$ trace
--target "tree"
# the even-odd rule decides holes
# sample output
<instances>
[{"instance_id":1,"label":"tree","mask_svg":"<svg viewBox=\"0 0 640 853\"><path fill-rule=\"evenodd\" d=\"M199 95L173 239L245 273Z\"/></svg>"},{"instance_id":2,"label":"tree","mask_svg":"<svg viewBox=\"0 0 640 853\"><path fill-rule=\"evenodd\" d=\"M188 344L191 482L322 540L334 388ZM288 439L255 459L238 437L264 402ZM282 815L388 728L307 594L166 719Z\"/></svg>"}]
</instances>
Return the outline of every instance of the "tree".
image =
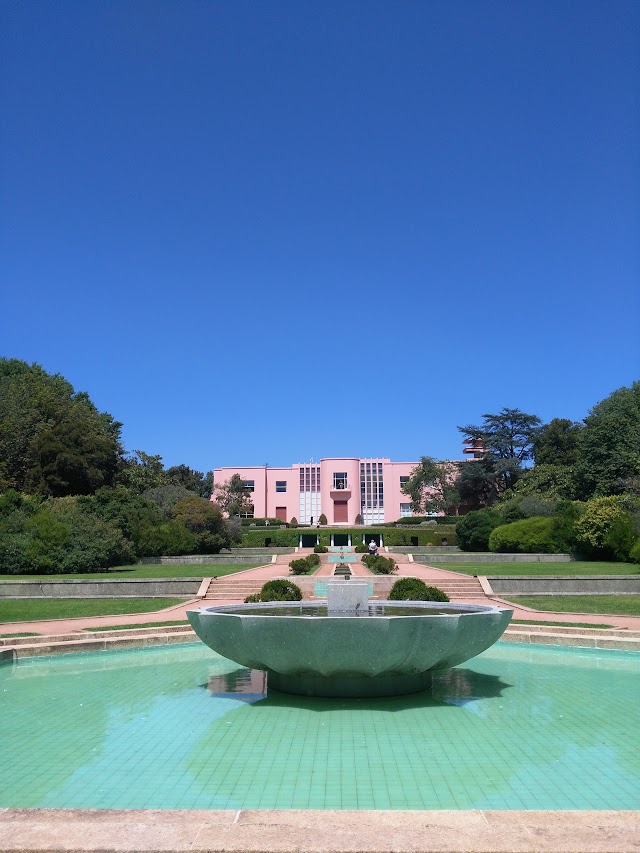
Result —
<instances>
[{"instance_id":1,"label":"tree","mask_svg":"<svg viewBox=\"0 0 640 853\"><path fill-rule=\"evenodd\" d=\"M168 485L179 485L203 498L210 498L212 491L211 486L211 482L208 481L210 476L212 477L212 472L208 472L206 476L201 472L193 469L181 463L180 465L170 467L166 471L166 477Z\"/></svg>"},{"instance_id":2,"label":"tree","mask_svg":"<svg viewBox=\"0 0 640 853\"><path fill-rule=\"evenodd\" d=\"M461 476L465 477L464 487L467 494L477 504L488 506L506 489L513 488L522 473L524 464L533 458L533 443L542 420L536 416L524 413L518 409L504 408L497 414L483 414L483 424L479 426L475 425L459 426L458 430L467 438L481 442L486 451L482 461L486 463L481 477L478 472L467 471L479 463L471 461L461 468ZM465 501L461 488L461 500Z\"/></svg>"},{"instance_id":3,"label":"tree","mask_svg":"<svg viewBox=\"0 0 640 853\"><path fill-rule=\"evenodd\" d=\"M578 446L579 458L577 471L584 497L621 494L626 491L628 482L632 482L640 473L640 381L636 381L629 387L622 387L594 406L584 421L584 427L580 433Z\"/></svg>"},{"instance_id":4,"label":"tree","mask_svg":"<svg viewBox=\"0 0 640 853\"><path fill-rule=\"evenodd\" d=\"M535 467L524 472L516 484L514 491L514 496L522 496L533 495L543 497L552 500L567 499L571 500L579 498L579 489L576 476L576 466L572 465L544 464L536 464Z\"/></svg>"},{"instance_id":5,"label":"tree","mask_svg":"<svg viewBox=\"0 0 640 853\"><path fill-rule=\"evenodd\" d=\"M194 492L187 489L180 485L168 484L150 489L143 493L143 497L153 502L160 510L165 518L170 518L173 507L180 501L186 498L197 496Z\"/></svg>"},{"instance_id":6,"label":"tree","mask_svg":"<svg viewBox=\"0 0 640 853\"><path fill-rule=\"evenodd\" d=\"M202 553L218 553L223 548L229 547L230 539L224 521L220 507L216 504L203 498L192 496L179 501L173 508L171 513L174 520L180 523L197 538L198 546Z\"/></svg>"},{"instance_id":7,"label":"tree","mask_svg":"<svg viewBox=\"0 0 640 853\"><path fill-rule=\"evenodd\" d=\"M461 550L468 551L489 551L489 538L492 531L503 523L503 519L497 510L487 508L470 512L461 518L456 524L456 533Z\"/></svg>"},{"instance_id":8,"label":"tree","mask_svg":"<svg viewBox=\"0 0 640 853\"><path fill-rule=\"evenodd\" d=\"M246 486L244 481L237 472L226 483L214 485L215 499L221 510L231 517L236 515L249 514L253 514L253 505L250 491Z\"/></svg>"},{"instance_id":9,"label":"tree","mask_svg":"<svg viewBox=\"0 0 640 853\"><path fill-rule=\"evenodd\" d=\"M410 497L412 511L417 514L424 514L445 512L445 514L460 503L459 494L454 484L456 479L456 468L450 464L438 462L431 457L423 456L417 466L413 469L409 480L402 488L402 492Z\"/></svg>"},{"instance_id":10,"label":"tree","mask_svg":"<svg viewBox=\"0 0 640 853\"><path fill-rule=\"evenodd\" d=\"M567 466L576 464L578 457L578 444L582 425L563 418L554 418L536 433L533 443L533 452L536 466L541 465Z\"/></svg>"},{"instance_id":11,"label":"tree","mask_svg":"<svg viewBox=\"0 0 640 853\"><path fill-rule=\"evenodd\" d=\"M616 496L608 496L594 499L587 503L583 513L574 526L577 538L577 546L581 553L592 559L608 559L623 560L627 559L637 537L633 517L624 505L624 500Z\"/></svg>"},{"instance_id":12,"label":"tree","mask_svg":"<svg viewBox=\"0 0 640 853\"><path fill-rule=\"evenodd\" d=\"M14 359L0 358L0 488L13 488L31 493L59 496L91 493L99 487L112 484L120 465L123 451L120 442L121 425L108 414L99 412L85 392L76 392L71 384L58 374L49 374L41 366Z\"/></svg>"},{"instance_id":13,"label":"tree","mask_svg":"<svg viewBox=\"0 0 640 853\"><path fill-rule=\"evenodd\" d=\"M162 455L150 455L141 450L136 450L129 454L126 458L118 479L120 483L124 485L136 494L142 494L147 491L167 484L167 475L164 469Z\"/></svg>"}]
</instances>

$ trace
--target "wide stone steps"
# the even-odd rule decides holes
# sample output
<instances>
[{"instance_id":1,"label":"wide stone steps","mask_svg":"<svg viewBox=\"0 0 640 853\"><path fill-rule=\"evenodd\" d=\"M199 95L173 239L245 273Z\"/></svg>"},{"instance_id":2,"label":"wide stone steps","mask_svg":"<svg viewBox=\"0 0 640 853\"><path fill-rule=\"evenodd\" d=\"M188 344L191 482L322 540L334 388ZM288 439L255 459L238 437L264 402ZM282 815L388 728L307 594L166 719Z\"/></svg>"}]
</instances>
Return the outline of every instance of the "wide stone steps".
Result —
<instances>
[{"instance_id":1,"label":"wide stone steps","mask_svg":"<svg viewBox=\"0 0 640 853\"><path fill-rule=\"evenodd\" d=\"M208 601L242 601L249 595L258 593L266 581L262 579L246 579L226 577L211 581L203 600ZM467 598L481 598L485 595L478 579L474 577L449 578L425 579L427 585L435 586L447 594L451 599L460 600ZM388 591L398 576L377 576L371 575L367 577L374 583L374 593L372 597L378 600L388 598ZM320 574L316 576L304 576L297 578L306 589L308 583L326 582L330 576ZM296 582L296 577L283 572L283 576Z\"/></svg>"}]
</instances>

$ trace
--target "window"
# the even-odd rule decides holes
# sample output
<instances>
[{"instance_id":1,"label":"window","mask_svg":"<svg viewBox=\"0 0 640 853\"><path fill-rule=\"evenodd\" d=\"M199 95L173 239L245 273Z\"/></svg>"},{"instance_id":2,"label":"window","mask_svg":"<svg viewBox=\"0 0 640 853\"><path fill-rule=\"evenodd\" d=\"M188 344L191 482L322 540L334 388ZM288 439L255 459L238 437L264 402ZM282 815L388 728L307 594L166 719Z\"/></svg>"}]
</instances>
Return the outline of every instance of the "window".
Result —
<instances>
[{"instance_id":1,"label":"window","mask_svg":"<svg viewBox=\"0 0 640 853\"><path fill-rule=\"evenodd\" d=\"M412 515L411 507L411 503L400 503L400 517L406 517Z\"/></svg>"},{"instance_id":2,"label":"window","mask_svg":"<svg viewBox=\"0 0 640 853\"><path fill-rule=\"evenodd\" d=\"M401 489L409 482L410 478L409 476L400 476L400 487Z\"/></svg>"},{"instance_id":3,"label":"window","mask_svg":"<svg viewBox=\"0 0 640 853\"><path fill-rule=\"evenodd\" d=\"M244 483L245 487L248 491L253 492L255 487L255 481L253 480L245 480Z\"/></svg>"},{"instance_id":4,"label":"window","mask_svg":"<svg viewBox=\"0 0 640 853\"><path fill-rule=\"evenodd\" d=\"M347 472L340 472L338 473L334 473L333 478L333 485L334 489L338 489L342 490L347 488Z\"/></svg>"},{"instance_id":5,"label":"window","mask_svg":"<svg viewBox=\"0 0 640 853\"><path fill-rule=\"evenodd\" d=\"M283 493L287 491L287 485L286 481L276 481L276 492Z\"/></svg>"}]
</instances>

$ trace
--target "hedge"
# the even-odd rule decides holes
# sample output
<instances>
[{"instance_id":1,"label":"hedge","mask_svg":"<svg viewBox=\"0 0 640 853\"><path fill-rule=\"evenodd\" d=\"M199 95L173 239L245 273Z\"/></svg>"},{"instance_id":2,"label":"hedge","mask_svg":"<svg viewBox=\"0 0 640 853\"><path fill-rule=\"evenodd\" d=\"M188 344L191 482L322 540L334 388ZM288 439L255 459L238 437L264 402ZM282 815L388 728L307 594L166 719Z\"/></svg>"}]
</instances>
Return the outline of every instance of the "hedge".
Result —
<instances>
[{"instance_id":1,"label":"hedge","mask_svg":"<svg viewBox=\"0 0 640 853\"><path fill-rule=\"evenodd\" d=\"M554 523L552 517L534 517L495 527L489 536L489 547L492 552L521 553L557 553L558 549L554 534Z\"/></svg>"},{"instance_id":2,"label":"hedge","mask_svg":"<svg viewBox=\"0 0 640 853\"><path fill-rule=\"evenodd\" d=\"M240 547L297 547L300 535L318 536L320 545L330 546L332 534L351 534L353 545L361 543L363 534L367 539L375 534L382 535L385 546L403 546L456 545L458 541L454 530L436 525L427 527L415 527L407 529L376 527L345 528L328 530L308 528L274 530L269 528L263 528L259 530L243 531ZM265 545L266 538L270 539L269 545Z\"/></svg>"}]
</instances>

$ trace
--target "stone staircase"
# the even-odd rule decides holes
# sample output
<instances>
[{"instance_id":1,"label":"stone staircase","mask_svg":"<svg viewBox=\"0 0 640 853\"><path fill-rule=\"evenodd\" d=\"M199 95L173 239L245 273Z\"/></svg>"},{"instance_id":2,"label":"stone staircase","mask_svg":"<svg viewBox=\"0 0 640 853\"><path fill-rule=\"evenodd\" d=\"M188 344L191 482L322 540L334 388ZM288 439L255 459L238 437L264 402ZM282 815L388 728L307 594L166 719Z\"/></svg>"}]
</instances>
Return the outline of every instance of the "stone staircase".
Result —
<instances>
[{"instance_id":1,"label":"stone staircase","mask_svg":"<svg viewBox=\"0 0 640 853\"><path fill-rule=\"evenodd\" d=\"M203 603L219 601L243 601L250 594L258 593L267 579L262 578L240 577L231 575L218 578L211 581L203 599ZM448 595L452 601L462 601L470 599L483 599L485 595L479 580L475 577L459 575L444 579L424 580L427 585L436 586ZM288 566L283 566L281 576L289 578L302 587L305 598L313 597L312 589L315 582L326 582L330 576L321 574L308 576L295 577L289 575ZM368 579L374 583L373 599L387 599L389 590L399 576L367 575Z\"/></svg>"}]
</instances>

